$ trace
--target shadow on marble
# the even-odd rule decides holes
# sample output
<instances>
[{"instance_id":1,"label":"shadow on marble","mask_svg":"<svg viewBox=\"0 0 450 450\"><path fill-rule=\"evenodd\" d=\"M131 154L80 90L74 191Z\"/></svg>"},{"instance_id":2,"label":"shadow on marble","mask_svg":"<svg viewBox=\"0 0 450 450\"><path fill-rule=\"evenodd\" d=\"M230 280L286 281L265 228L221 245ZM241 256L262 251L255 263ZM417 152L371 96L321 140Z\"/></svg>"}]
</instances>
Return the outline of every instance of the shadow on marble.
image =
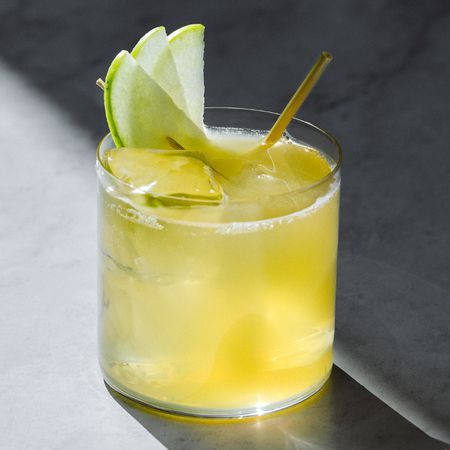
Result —
<instances>
[{"instance_id":1,"label":"shadow on marble","mask_svg":"<svg viewBox=\"0 0 450 450\"><path fill-rule=\"evenodd\" d=\"M336 324L335 363L379 398L427 433L446 442L450 442L450 381L447 356L450 340L450 329L448 325L450 314L450 293L441 287L424 279L380 261L358 255L340 253L339 267Z\"/></svg>"},{"instance_id":2,"label":"shadow on marble","mask_svg":"<svg viewBox=\"0 0 450 450\"><path fill-rule=\"evenodd\" d=\"M275 450L288 449L311 450L334 449L397 450L401 448L424 450L447 450L445 444L431 438L418 429L371 394L339 368L334 367L332 376L321 391L301 404L264 417L233 420L213 419L207 420L169 414L140 404L125 397L106 386L112 397L122 407L168 449L187 450L194 448L198 450L230 449L268 449Z\"/></svg>"}]
</instances>

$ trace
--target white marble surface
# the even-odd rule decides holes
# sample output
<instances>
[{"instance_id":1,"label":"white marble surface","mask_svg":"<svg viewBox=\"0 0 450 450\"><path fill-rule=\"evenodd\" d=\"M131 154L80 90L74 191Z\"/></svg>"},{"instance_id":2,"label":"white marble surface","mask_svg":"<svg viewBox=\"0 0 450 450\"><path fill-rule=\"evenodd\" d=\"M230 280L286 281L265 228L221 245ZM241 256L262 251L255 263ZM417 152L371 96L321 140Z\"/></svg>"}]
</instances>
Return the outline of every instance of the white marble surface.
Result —
<instances>
[{"instance_id":1,"label":"white marble surface","mask_svg":"<svg viewBox=\"0 0 450 450\"><path fill-rule=\"evenodd\" d=\"M94 143L61 112L34 91L15 73L0 64L0 129L1 143L0 184L1 188L0 245L0 299L0 449L156 449L165 448L111 398L104 386L96 362L96 249Z\"/></svg>"}]
</instances>

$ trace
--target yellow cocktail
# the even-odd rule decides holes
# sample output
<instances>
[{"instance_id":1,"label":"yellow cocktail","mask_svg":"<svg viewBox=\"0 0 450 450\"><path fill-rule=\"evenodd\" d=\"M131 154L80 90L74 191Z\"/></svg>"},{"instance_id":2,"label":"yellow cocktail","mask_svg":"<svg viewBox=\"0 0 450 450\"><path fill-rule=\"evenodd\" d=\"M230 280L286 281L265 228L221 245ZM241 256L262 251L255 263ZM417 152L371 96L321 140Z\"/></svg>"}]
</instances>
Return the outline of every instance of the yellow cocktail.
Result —
<instances>
[{"instance_id":1,"label":"yellow cocktail","mask_svg":"<svg viewBox=\"0 0 450 450\"><path fill-rule=\"evenodd\" d=\"M287 130L292 134L268 150L246 153L262 134L248 129L265 129L265 122L274 122L271 114L247 110L225 109L206 112L225 124L242 121L242 128L209 128L211 141L236 150L228 156L209 160L215 184L206 198L167 198L144 194L116 175L122 170L120 154L109 139L104 140L99 149L100 294L100 361L107 382L126 395L164 409L200 415L229 416L257 414L293 404L314 393L328 378L332 364L340 173L340 149L332 137L308 124L295 120ZM127 163L136 157L136 165L142 164L141 152L127 152ZM220 198L214 198L214 189L220 189Z\"/></svg>"}]
</instances>

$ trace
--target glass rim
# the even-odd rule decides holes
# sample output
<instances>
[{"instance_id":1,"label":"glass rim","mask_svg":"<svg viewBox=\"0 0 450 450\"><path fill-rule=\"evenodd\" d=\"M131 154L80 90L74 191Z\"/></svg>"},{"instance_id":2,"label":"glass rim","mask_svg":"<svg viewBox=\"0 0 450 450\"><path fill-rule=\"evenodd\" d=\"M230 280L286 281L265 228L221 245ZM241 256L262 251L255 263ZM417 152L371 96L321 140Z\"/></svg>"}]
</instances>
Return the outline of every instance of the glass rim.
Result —
<instances>
[{"instance_id":1,"label":"glass rim","mask_svg":"<svg viewBox=\"0 0 450 450\"><path fill-rule=\"evenodd\" d=\"M304 120L294 117L291 123L297 123L305 125L311 128L328 139L330 143L334 145L338 152L338 157L334 167L328 174L313 183L301 188L286 192L275 194L270 194L268 198L280 198L289 195L294 195L304 193L313 189L333 179L340 169L342 164L342 148L338 141L332 134L313 124ZM112 135L109 131L100 141L97 146L96 153L96 162L100 165L102 170L116 182L120 185L123 185L130 189L134 189L132 185L122 180L113 174L105 167L100 154L101 148L105 141ZM265 110L250 108L224 106L226 107L211 106L213 107L205 107L205 110L223 110L251 112L268 114L279 117L280 113ZM209 200L205 200L189 199L190 206L218 206L217 201ZM171 200L186 201L186 198L170 195L158 195L157 198ZM227 203L254 203L258 200L240 199L233 199ZM157 151L162 149L152 149Z\"/></svg>"}]
</instances>

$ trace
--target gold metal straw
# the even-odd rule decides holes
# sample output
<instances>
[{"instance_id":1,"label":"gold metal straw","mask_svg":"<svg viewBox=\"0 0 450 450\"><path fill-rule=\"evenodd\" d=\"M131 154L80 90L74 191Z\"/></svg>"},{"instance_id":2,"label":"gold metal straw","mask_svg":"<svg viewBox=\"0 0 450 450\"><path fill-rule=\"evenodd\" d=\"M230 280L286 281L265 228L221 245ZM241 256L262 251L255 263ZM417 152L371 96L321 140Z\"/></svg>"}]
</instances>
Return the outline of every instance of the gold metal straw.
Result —
<instances>
[{"instance_id":1,"label":"gold metal straw","mask_svg":"<svg viewBox=\"0 0 450 450\"><path fill-rule=\"evenodd\" d=\"M320 78L326 68L332 59L332 55L330 53L323 51L312 68L291 99L265 138L261 147L266 148L270 147L276 143L281 138L287 127L301 106Z\"/></svg>"}]
</instances>

